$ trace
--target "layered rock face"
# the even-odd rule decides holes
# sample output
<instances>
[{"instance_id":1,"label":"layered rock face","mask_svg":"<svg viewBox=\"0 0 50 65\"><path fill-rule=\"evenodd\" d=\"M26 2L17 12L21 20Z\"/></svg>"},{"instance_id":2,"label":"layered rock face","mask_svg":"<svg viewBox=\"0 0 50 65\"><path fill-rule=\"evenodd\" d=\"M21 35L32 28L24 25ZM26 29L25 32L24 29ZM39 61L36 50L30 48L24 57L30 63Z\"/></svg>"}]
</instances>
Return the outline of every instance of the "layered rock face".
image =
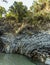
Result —
<instances>
[{"instance_id":1,"label":"layered rock face","mask_svg":"<svg viewBox=\"0 0 50 65\"><path fill-rule=\"evenodd\" d=\"M33 33L32 35L26 34L28 33L23 33L18 35L14 35L11 33L5 34L0 37L1 38L4 45L3 48L3 52L8 53L17 53L25 55L33 59L35 58L36 60L37 58L43 62L46 58L50 56L50 34L44 33L40 32L42 33L37 33L39 34L35 33L37 34Z\"/></svg>"}]
</instances>

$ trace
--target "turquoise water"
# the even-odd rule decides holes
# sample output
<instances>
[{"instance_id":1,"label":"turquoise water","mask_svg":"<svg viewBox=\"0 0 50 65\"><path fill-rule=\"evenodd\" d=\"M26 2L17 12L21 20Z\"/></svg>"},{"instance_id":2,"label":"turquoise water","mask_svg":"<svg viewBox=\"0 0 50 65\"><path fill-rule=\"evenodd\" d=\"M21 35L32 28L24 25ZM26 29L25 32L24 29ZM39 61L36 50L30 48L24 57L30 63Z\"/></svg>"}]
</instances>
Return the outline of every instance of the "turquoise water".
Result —
<instances>
[{"instance_id":1,"label":"turquoise water","mask_svg":"<svg viewBox=\"0 0 50 65\"><path fill-rule=\"evenodd\" d=\"M0 52L0 65L42 65L44 64L40 64L36 62L36 63L29 61L31 60L26 57L21 55L15 54L1 54Z\"/></svg>"}]
</instances>

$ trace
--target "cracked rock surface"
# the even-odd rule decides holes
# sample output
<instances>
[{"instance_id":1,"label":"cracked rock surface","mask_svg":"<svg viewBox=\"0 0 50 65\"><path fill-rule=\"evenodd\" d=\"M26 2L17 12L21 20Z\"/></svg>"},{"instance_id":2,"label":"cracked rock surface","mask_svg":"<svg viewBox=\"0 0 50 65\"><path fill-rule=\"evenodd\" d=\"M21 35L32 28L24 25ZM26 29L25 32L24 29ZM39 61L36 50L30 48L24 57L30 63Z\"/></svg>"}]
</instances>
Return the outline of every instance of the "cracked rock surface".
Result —
<instances>
[{"instance_id":1,"label":"cracked rock surface","mask_svg":"<svg viewBox=\"0 0 50 65\"><path fill-rule=\"evenodd\" d=\"M0 38L1 38L4 45L3 51L6 53L17 53L25 55L29 57L34 58L34 57L39 59L43 61L42 58L45 59L46 59L46 57L50 56L50 34L44 33L40 32L42 33L37 33L39 34L35 33L37 34L33 33L32 35L29 35L25 33L17 35L14 36L12 33L2 35Z\"/></svg>"}]
</instances>

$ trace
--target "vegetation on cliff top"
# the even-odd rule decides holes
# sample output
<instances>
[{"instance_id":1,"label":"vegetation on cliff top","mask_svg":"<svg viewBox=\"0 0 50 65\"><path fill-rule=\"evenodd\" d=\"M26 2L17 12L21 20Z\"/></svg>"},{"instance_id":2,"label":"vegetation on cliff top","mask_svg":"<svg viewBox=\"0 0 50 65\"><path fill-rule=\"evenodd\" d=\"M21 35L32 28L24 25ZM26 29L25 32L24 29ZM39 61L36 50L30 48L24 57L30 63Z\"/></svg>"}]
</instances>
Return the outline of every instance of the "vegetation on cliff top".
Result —
<instances>
[{"instance_id":1,"label":"vegetation on cliff top","mask_svg":"<svg viewBox=\"0 0 50 65\"><path fill-rule=\"evenodd\" d=\"M30 10L29 11L25 5L24 6L22 2L17 2L15 1L12 6L10 6L8 11L6 11L4 7L0 6L0 28L6 28L4 29L8 31L9 28L9 31L14 31L18 30L16 31L21 31L20 28L22 28L22 29L28 26L33 26L33 28L38 29L36 28L41 29L43 29L41 28L46 29L45 25L50 22L50 1L48 0L37 0L39 1L34 1L31 7L30 6ZM23 25L23 26L22 27L22 25ZM25 27L25 25L26 25L26 26Z\"/></svg>"}]
</instances>

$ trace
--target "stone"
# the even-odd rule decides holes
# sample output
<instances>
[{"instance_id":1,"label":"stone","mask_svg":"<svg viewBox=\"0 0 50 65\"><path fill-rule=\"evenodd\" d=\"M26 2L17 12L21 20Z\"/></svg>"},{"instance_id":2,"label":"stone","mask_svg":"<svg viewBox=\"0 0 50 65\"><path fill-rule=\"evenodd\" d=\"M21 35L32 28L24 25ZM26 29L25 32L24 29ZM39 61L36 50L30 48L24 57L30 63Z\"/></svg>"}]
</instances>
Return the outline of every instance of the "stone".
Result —
<instances>
[{"instance_id":1,"label":"stone","mask_svg":"<svg viewBox=\"0 0 50 65\"><path fill-rule=\"evenodd\" d=\"M46 58L45 64L50 65L50 58Z\"/></svg>"},{"instance_id":2,"label":"stone","mask_svg":"<svg viewBox=\"0 0 50 65\"><path fill-rule=\"evenodd\" d=\"M40 33L39 33L35 35L34 34L30 36L31 35L26 34L22 34L22 33L18 35L14 36L12 33L8 33L1 36L1 37L3 44L4 42L5 47L3 48L6 50L3 50L7 53L19 53L27 56L33 58L34 56L35 51L37 51L37 55L34 57L39 57L37 58L41 59L42 62L46 60L44 60L43 61L43 57L44 59L47 57L48 52L49 54L48 49L50 52L49 47L50 49L50 35L45 33L46 34ZM40 52L40 56L39 54ZM44 55L43 56L43 54L44 54ZM45 56L45 58L44 57Z\"/></svg>"}]
</instances>

